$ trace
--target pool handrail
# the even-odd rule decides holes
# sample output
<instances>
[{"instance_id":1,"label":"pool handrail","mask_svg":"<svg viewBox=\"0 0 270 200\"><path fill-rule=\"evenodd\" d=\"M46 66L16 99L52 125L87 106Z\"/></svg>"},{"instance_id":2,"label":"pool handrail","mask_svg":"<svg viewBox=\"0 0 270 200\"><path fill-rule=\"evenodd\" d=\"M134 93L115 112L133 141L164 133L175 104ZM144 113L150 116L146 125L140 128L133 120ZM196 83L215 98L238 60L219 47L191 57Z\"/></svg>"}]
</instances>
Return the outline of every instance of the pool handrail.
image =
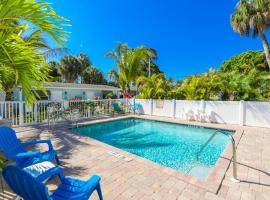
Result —
<instances>
[{"instance_id":1,"label":"pool handrail","mask_svg":"<svg viewBox=\"0 0 270 200\"><path fill-rule=\"evenodd\" d=\"M231 181L235 183L239 183L240 181L237 177L237 166L236 151L236 146L234 136L233 138L232 134L227 133L226 131L220 130L216 130L215 133L217 132L221 133L226 136L230 138L232 145L232 149L233 157L232 155L233 171L233 178L232 176Z\"/></svg>"},{"instance_id":2,"label":"pool handrail","mask_svg":"<svg viewBox=\"0 0 270 200\"><path fill-rule=\"evenodd\" d=\"M233 178L232 176L231 181L235 183L239 183L240 182L238 178L237 177L237 164L236 153L236 149L235 140L233 136L225 131L221 130L216 130L213 135L209 138L205 145L202 147L197 155L197 159L201 153L204 149L211 141L216 135L216 134L221 133L226 136L230 138L232 144L232 148L233 158L232 156L233 162Z\"/></svg>"}]
</instances>

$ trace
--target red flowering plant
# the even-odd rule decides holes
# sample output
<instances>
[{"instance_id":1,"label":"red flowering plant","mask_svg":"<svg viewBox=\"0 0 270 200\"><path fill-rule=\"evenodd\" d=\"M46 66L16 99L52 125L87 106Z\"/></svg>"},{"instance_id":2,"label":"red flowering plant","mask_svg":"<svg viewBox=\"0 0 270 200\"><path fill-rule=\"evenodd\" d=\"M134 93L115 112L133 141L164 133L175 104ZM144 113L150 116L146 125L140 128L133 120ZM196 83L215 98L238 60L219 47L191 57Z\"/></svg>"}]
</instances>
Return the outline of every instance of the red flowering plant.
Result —
<instances>
[{"instance_id":1,"label":"red flowering plant","mask_svg":"<svg viewBox=\"0 0 270 200\"><path fill-rule=\"evenodd\" d=\"M95 96L95 100L100 100L100 96Z\"/></svg>"},{"instance_id":2,"label":"red flowering plant","mask_svg":"<svg viewBox=\"0 0 270 200\"><path fill-rule=\"evenodd\" d=\"M130 99L132 98L132 95L126 91L125 91L123 95L125 97L123 98Z\"/></svg>"}]
</instances>

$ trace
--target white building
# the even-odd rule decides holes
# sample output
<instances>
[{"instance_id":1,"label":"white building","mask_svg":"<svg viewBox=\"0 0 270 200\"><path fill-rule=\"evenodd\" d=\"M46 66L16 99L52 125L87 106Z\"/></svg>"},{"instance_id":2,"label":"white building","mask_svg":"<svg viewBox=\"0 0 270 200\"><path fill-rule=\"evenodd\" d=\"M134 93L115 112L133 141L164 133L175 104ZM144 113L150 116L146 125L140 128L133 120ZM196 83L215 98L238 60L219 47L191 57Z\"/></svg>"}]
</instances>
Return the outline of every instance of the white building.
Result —
<instances>
[{"instance_id":1,"label":"white building","mask_svg":"<svg viewBox=\"0 0 270 200\"><path fill-rule=\"evenodd\" d=\"M116 87L105 85L84 84L68 83L51 82L46 85L45 88L48 95L47 97L43 92L39 91L41 101L42 100L49 100L53 101L70 100L74 99L89 100L94 99L98 97L102 99L105 94L109 92L111 92L117 96L117 98L119 98L121 93L121 89ZM17 101L24 100L24 97L21 86L19 86L14 89L13 94L14 101Z\"/></svg>"}]
</instances>

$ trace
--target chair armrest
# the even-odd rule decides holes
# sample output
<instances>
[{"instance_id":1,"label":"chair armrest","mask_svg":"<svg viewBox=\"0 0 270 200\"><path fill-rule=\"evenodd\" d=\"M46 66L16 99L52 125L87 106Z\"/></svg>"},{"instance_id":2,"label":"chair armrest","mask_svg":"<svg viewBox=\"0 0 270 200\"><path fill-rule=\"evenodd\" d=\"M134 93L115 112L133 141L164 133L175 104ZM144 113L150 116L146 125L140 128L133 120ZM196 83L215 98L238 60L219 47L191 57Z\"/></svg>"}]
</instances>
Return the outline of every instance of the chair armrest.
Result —
<instances>
[{"instance_id":1,"label":"chair armrest","mask_svg":"<svg viewBox=\"0 0 270 200\"><path fill-rule=\"evenodd\" d=\"M33 152L28 152L20 153L16 155L16 159L20 159L30 157L36 156L40 154L40 152L36 151L31 151Z\"/></svg>"},{"instance_id":2,"label":"chair armrest","mask_svg":"<svg viewBox=\"0 0 270 200\"><path fill-rule=\"evenodd\" d=\"M94 175L90 177L86 183L86 187L95 188L98 183L99 183L101 179L100 176Z\"/></svg>"},{"instance_id":3,"label":"chair armrest","mask_svg":"<svg viewBox=\"0 0 270 200\"><path fill-rule=\"evenodd\" d=\"M42 182L46 180L51 178L52 176L57 175L58 175L59 179L60 177L61 182L63 182L65 178L64 174L61 168L57 166L55 167L54 167L45 172L40 175L36 177L39 182Z\"/></svg>"},{"instance_id":4,"label":"chair armrest","mask_svg":"<svg viewBox=\"0 0 270 200\"><path fill-rule=\"evenodd\" d=\"M28 141L22 144L25 146L33 145L46 143L48 145L48 149L49 151L53 150L53 148L52 144L50 140L35 140L31 141Z\"/></svg>"},{"instance_id":5,"label":"chair armrest","mask_svg":"<svg viewBox=\"0 0 270 200\"><path fill-rule=\"evenodd\" d=\"M86 190L92 191L95 190L96 187L99 183L101 179L99 176L95 175L91 176L86 182L85 185L78 190L76 191L80 192L80 191L82 192Z\"/></svg>"}]
</instances>

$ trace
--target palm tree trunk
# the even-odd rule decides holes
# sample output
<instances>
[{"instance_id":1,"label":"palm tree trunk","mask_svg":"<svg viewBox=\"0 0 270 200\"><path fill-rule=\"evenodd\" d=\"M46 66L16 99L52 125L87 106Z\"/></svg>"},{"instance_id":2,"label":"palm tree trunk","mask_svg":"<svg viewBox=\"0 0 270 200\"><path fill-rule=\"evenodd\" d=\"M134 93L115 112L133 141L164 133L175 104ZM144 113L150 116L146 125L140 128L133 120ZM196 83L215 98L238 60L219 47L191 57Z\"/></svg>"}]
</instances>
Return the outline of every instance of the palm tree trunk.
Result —
<instances>
[{"instance_id":1,"label":"palm tree trunk","mask_svg":"<svg viewBox=\"0 0 270 200\"><path fill-rule=\"evenodd\" d=\"M266 58L268 64L269 70L270 72L270 50L268 42L266 37L264 33L260 32L260 36L262 40L264 50Z\"/></svg>"}]
</instances>

